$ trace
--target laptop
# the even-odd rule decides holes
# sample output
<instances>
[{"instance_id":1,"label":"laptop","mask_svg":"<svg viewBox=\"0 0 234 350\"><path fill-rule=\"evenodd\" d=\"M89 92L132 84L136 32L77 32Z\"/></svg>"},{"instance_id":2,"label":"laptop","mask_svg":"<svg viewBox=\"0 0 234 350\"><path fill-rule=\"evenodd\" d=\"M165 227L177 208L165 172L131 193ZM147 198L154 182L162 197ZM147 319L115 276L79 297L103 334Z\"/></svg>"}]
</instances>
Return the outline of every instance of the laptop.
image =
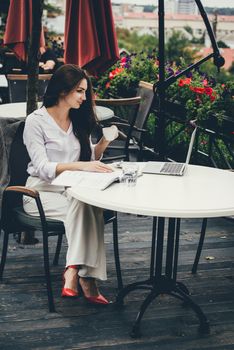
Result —
<instances>
[{"instance_id":1,"label":"laptop","mask_svg":"<svg viewBox=\"0 0 234 350\"><path fill-rule=\"evenodd\" d=\"M195 128L191 136L190 142L189 146L185 163L167 162L159 163L161 162L153 162L149 161L143 169L142 172L144 173L153 174L170 175L181 176L183 175L186 168L187 164L189 164L195 139L196 132L197 128Z\"/></svg>"}]
</instances>

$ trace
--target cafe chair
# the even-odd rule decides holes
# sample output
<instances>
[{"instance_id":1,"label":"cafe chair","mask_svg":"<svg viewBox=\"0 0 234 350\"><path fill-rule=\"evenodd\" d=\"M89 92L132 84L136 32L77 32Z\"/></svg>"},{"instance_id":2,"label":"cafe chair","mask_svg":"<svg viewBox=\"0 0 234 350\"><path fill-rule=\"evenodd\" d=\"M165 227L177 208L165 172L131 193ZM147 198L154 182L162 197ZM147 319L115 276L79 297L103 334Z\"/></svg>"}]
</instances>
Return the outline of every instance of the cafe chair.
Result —
<instances>
[{"instance_id":1,"label":"cafe chair","mask_svg":"<svg viewBox=\"0 0 234 350\"><path fill-rule=\"evenodd\" d=\"M191 272L193 273L191 274L196 274L201 254L202 249L203 247L206 231L208 219L206 218L205 217L202 221L202 225L200 234L199 241L195 257L192 268ZM234 223L234 217L227 217L227 219L232 220ZM228 169L228 171L234 171L233 169Z\"/></svg>"},{"instance_id":2,"label":"cafe chair","mask_svg":"<svg viewBox=\"0 0 234 350\"><path fill-rule=\"evenodd\" d=\"M96 99L95 101L96 105L113 108L116 116L110 121L108 125L116 125L119 130L119 138L113 142L111 144L107 149L104 155L104 160L110 160L121 159L129 161L131 155L137 158L138 161L141 161L143 157L144 143L143 139L144 135L147 131L144 127L149 115L154 96L153 88L152 84L141 81L139 83L136 97L115 99Z\"/></svg>"},{"instance_id":3,"label":"cafe chair","mask_svg":"<svg viewBox=\"0 0 234 350\"><path fill-rule=\"evenodd\" d=\"M192 274L196 274L197 273L197 269L200 258L203 245L206 231L207 225L207 218L204 218L202 222L202 224L200 236L198 245L197 249L196 254L192 268Z\"/></svg>"},{"instance_id":4,"label":"cafe chair","mask_svg":"<svg viewBox=\"0 0 234 350\"><path fill-rule=\"evenodd\" d=\"M24 122L22 122L18 128L11 146L9 161L10 184L5 190L3 194L2 213L2 217L1 224L3 232L3 243L0 270L0 280L2 280L6 259L8 247L9 234L17 234L23 231L25 232L40 231L42 232L44 267L48 301L49 312L55 312L55 308L51 280L49 259L48 238L51 236L58 236L57 244L53 261L53 265L58 265L59 256L63 237L65 230L63 222L58 220L51 219L46 217L42 205L39 192L34 189L29 188L25 186L27 178L27 165L30 159L26 149L23 143L23 138ZM122 288L122 282L118 250L117 227L117 217L116 213L110 210L104 210L104 220L105 224L109 223L113 223L113 233L115 262L116 266L118 283L118 288ZM23 208L22 196L30 197L34 199L38 208L39 216L37 217L27 214Z\"/></svg>"},{"instance_id":5,"label":"cafe chair","mask_svg":"<svg viewBox=\"0 0 234 350\"><path fill-rule=\"evenodd\" d=\"M9 102L12 103L21 102L25 102L26 100L26 94L28 75L24 74L7 74L7 78L9 91ZM42 101L42 99L44 95L50 79L52 75L53 74L39 74L38 77L38 101Z\"/></svg>"}]
</instances>

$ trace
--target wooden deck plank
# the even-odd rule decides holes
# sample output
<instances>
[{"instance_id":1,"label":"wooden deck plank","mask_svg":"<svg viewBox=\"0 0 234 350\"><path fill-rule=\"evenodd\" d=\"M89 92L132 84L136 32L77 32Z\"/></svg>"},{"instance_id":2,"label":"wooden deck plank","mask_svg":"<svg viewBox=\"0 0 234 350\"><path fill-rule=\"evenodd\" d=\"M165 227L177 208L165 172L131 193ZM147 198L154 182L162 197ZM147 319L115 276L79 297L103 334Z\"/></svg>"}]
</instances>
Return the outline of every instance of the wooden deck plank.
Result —
<instances>
[{"instance_id":1,"label":"wooden deck plank","mask_svg":"<svg viewBox=\"0 0 234 350\"><path fill-rule=\"evenodd\" d=\"M178 275L178 279L188 286L193 298L203 309L210 322L211 328L211 335L201 336L197 333L198 321L194 313L189 309L182 307L180 302L168 296L161 296L155 300L145 314L142 323L142 338L138 339L129 338L129 331L138 311L142 299L146 292L133 292L127 297L124 308L118 310L114 304L107 307L98 307L88 304L81 298L74 300L60 299L61 276L65 259L66 243L63 244L59 266L51 268L54 294L57 312L50 314L47 310L47 301L43 270L42 246L40 242L37 246L20 246L11 238L3 282L0 286L0 346L0 350L19 349L57 349L130 350L134 349L139 350L157 349L164 350L194 350L198 349L207 350L226 350L234 349L234 222L221 219L209 219L207 233L197 275L193 276L190 272L198 243L201 220L186 220L182 221L182 230L180 238L180 251ZM152 218L140 217L124 214L119 216L119 240L124 282L128 283L148 274L148 265L150 257L150 247ZM100 283L101 290L110 300L114 300L116 292L116 278L115 274L112 241L111 225L107 225L106 229L105 238L107 250L108 280ZM55 247L55 238L50 238L51 257ZM205 256L213 256L214 260L207 261Z\"/></svg>"}]
</instances>

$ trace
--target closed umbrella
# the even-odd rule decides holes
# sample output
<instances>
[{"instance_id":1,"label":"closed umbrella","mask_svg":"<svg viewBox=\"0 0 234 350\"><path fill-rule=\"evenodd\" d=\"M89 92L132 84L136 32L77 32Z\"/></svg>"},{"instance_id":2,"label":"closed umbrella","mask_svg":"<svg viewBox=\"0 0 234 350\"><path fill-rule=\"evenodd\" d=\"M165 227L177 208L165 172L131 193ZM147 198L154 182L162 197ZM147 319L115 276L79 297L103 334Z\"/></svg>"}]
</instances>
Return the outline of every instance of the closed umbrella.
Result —
<instances>
[{"instance_id":1,"label":"closed umbrella","mask_svg":"<svg viewBox=\"0 0 234 350\"><path fill-rule=\"evenodd\" d=\"M32 29L32 0L11 0L10 3L6 25L4 37L4 44L8 46L14 52L18 59L25 61L27 60L27 53L28 43ZM43 28L41 32L40 42L40 46L45 46L45 41L44 37Z\"/></svg>"},{"instance_id":2,"label":"closed umbrella","mask_svg":"<svg viewBox=\"0 0 234 350\"><path fill-rule=\"evenodd\" d=\"M64 32L64 57L65 63L72 63L86 69L90 74L97 75L103 72L115 63L119 58L119 53L113 18L111 4L111 0L67 0L66 5L65 34Z\"/></svg>"}]
</instances>

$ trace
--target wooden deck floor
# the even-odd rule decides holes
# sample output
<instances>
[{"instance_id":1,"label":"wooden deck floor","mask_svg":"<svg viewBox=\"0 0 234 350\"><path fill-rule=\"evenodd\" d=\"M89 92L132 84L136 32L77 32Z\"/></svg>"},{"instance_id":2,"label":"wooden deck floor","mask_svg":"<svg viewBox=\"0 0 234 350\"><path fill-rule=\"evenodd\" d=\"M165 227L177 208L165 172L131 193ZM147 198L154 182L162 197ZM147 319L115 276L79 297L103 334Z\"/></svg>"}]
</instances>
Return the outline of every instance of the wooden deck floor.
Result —
<instances>
[{"instance_id":1,"label":"wooden deck floor","mask_svg":"<svg viewBox=\"0 0 234 350\"><path fill-rule=\"evenodd\" d=\"M106 307L96 307L88 304L81 298L77 300L65 300L60 298L61 276L65 259L65 243L61 255L59 267L52 267L53 287L56 301L57 313L49 314L47 310L47 300L43 275L41 242L35 246L21 246L11 239L4 280L0 287L0 350L13 349L17 350L38 349L65 349L146 350L150 349L171 350L191 350L195 349L212 350L234 349L234 270L233 266L234 248L234 227L233 222L222 219L209 219L206 239L197 276L193 276L190 272L196 249L199 236L201 220L183 220L181 233L178 278L188 286L195 301L200 305L210 321L211 331L210 335L201 336L197 333L198 321L193 312L189 309L182 307L179 301L167 296L161 296L154 301L144 316L142 323L142 338L133 340L129 335L132 323L135 318L142 299L146 292L132 292L126 299L125 307L120 310L113 305ZM147 217L139 217L121 214L119 220L119 237L124 281L128 283L146 274L150 255L150 232L152 219ZM108 272L109 280L100 284L103 294L113 301L115 297L116 287L112 241L111 226L107 226L105 235L107 250ZM52 253L55 244L54 237L50 241ZM206 260L206 256L212 256L214 260Z\"/></svg>"}]
</instances>

